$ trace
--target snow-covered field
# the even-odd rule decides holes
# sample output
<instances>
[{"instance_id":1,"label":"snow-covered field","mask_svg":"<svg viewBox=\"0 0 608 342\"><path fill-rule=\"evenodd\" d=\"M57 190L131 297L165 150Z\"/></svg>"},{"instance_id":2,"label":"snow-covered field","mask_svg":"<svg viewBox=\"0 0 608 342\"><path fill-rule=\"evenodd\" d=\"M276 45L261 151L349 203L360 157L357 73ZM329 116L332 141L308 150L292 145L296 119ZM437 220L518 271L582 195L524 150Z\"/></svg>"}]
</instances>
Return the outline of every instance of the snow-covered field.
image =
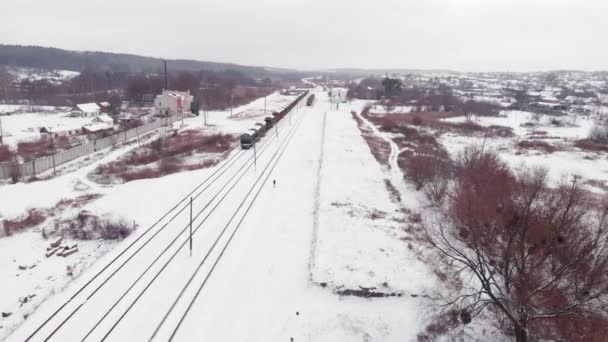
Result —
<instances>
[{"instance_id":1,"label":"snow-covered field","mask_svg":"<svg viewBox=\"0 0 608 342\"><path fill-rule=\"evenodd\" d=\"M78 76L81 72L66 70L49 70L38 68L16 67L8 67L8 71L13 77L17 81L23 81L28 80L32 82L35 81L46 80L52 83L57 84L61 83L61 82Z\"/></svg>"},{"instance_id":2,"label":"snow-covered field","mask_svg":"<svg viewBox=\"0 0 608 342\"><path fill-rule=\"evenodd\" d=\"M385 184L389 176L381 165L373 158L352 117L341 112L328 112L326 119L324 154L320 176L319 213L312 278L317 283L327 283L329 287L340 291L349 290L359 290L363 287L375 292L386 294L397 293L408 295L413 294L422 294L433 285L433 275L424 264L416 259L412 251L408 249L408 244L401 240L406 234L403 230L407 215L401 211L401 204L392 201Z\"/></svg>"},{"instance_id":3,"label":"snow-covered field","mask_svg":"<svg viewBox=\"0 0 608 342\"><path fill-rule=\"evenodd\" d=\"M544 116L538 125L531 127L522 126L522 124L533 121L531 113L516 111L510 111L499 117L483 117L473 118L474 122L483 126L497 125L511 127L516 136L510 138L489 138L464 136L453 134L443 134L439 140L453 157L458 153L471 144L484 145L499 152L500 157L507 162L514 168L518 168L524 165L529 167L538 166L547 168L551 181L555 185L565 180L567 181L574 175L580 176L585 187L591 191L602 193L606 190L585 183L589 181L598 181L602 184L608 185L608 155L581 150L573 145L575 140L587 138L590 130L594 124L595 117L588 118L584 116L559 118L565 125L557 126L551 124L549 116ZM517 147L518 142L528 139L542 140L556 147L557 151L550 153L534 150L524 150ZM459 122L465 121L464 117L446 119L446 121ZM547 132L542 135L536 134L540 131Z\"/></svg>"},{"instance_id":4,"label":"snow-covered field","mask_svg":"<svg viewBox=\"0 0 608 342\"><path fill-rule=\"evenodd\" d=\"M4 143L15 147L20 142L40 139L41 135L39 131L43 126L55 131L77 130L81 129L84 125L92 122L92 118L74 117L68 117L66 113L24 113L5 116L1 117L4 137Z\"/></svg>"}]
</instances>

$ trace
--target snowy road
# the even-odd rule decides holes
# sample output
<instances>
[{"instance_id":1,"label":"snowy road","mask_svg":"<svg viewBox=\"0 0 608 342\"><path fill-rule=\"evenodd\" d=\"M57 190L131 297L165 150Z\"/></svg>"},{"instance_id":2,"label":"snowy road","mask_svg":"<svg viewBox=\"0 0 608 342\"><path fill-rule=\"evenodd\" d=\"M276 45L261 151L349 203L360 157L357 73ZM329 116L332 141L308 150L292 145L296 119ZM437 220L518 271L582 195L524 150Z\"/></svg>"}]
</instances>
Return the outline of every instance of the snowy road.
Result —
<instances>
[{"instance_id":1,"label":"snowy road","mask_svg":"<svg viewBox=\"0 0 608 342\"><path fill-rule=\"evenodd\" d=\"M343 115L351 120L349 111L331 112L326 97L319 91L317 103L313 108L304 107L290 119L282 119L278 140L270 131L258 148L258 160L254 170L252 157L253 151L237 152L224 163L226 172L216 174L217 179L194 201L194 241L193 256L189 256L187 235L188 209L184 210L164 229L160 229L171 216L167 217L140 240L133 242L133 247L122 255L116 250L61 294L44 303L7 341L23 341L70 297L75 297L33 336L31 341L75 341L200 341L308 341L401 341L413 339L420 326L416 302L410 298L393 298L367 299L337 296L328 289L314 285L310 280L310 264L317 180L322 148L321 144L325 117ZM81 292L75 292L113 258L118 258L108 269ZM148 243L143 245L155 232L159 233ZM340 133L328 130L327 135Z\"/></svg>"}]
</instances>

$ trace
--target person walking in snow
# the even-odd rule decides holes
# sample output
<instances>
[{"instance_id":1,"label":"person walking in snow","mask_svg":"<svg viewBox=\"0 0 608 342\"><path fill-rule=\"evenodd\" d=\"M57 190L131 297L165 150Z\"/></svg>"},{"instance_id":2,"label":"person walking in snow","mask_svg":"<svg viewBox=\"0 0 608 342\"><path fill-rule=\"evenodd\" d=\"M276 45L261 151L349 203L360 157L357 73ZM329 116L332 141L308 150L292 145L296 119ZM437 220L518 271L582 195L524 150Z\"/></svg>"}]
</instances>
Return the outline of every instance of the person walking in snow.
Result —
<instances>
[{"instance_id":1,"label":"person walking in snow","mask_svg":"<svg viewBox=\"0 0 608 342\"><path fill-rule=\"evenodd\" d=\"M277 187L276 186L276 181L277 180L273 179L273 188Z\"/></svg>"}]
</instances>

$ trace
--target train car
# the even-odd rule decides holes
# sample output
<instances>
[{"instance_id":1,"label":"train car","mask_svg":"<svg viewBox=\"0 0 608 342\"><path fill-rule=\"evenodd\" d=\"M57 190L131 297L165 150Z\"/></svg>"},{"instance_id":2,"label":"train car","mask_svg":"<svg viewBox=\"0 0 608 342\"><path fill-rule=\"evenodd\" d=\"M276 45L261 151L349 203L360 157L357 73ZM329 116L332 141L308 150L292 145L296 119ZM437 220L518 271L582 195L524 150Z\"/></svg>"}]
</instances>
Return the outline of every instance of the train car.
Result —
<instances>
[{"instance_id":1,"label":"train car","mask_svg":"<svg viewBox=\"0 0 608 342\"><path fill-rule=\"evenodd\" d=\"M258 138L258 131L254 129L251 129L246 132L242 134L240 138L241 148L244 149L248 149L255 143Z\"/></svg>"},{"instance_id":2,"label":"train car","mask_svg":"<svg viewBox=\"0 0 608 342\"><path fill-rule=\"evenodd\" d=\"M278 123L278 121L282 118L282 114L279 112L273 112L272 116L273 116L275 124L276 123Z\"/></svg>"},{"instance_id":3,"label":"train car","mask_svg":"<svg viewBox=\"0 0 608 342\"><path fill-rule=\"evenodd\" d=\"M268 116L269 117L265 117L264 119L266 123L267 129L269 129L274 125L274 121L272 117Z\"/></svg>"},{"instance_id":4,"label":"train car","mask_svg":"<svg viewBox=\"0 0 608 342\"><path fill-rule=\"evenodd\" d=\"M267 130L267 128L266 123L258 122L259 123L255 123L255 127L254 128L258 131L258 135L260 136L264 136Z\"/></svg>"},{"instance_id":5,"label":"train car","mask_svg":"<svg viewBox=\"0 0 608 342\"><path fill-rule=\"evenodd\" d=\"M313 105L315 99L315 95L313 94L312 94L307 98L306 105L310 107L311 106Z\"/></svg>"}]
</instances>

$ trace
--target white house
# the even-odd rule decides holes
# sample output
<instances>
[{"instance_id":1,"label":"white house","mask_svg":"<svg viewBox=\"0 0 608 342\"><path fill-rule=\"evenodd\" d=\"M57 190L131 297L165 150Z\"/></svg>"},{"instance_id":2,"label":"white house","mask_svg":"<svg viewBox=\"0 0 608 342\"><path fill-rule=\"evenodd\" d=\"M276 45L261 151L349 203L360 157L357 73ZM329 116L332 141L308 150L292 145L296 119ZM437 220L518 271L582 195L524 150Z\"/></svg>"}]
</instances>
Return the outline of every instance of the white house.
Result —
<instances>
[{"instance_id":1,"label":"white house","mask_svg":"<svg viewBox=\"0 0 608 342\"><path fill-rule=\"evenodd\" d=\"M66 129L59 128L55 128L48 126L44 127L40 127L39 130L40 135L43 137L53 138L66 137L79 134L82 133L82 130L78 128Z\"/></svg>"},{"instance_id":2,"label":"white house","mask_svg":"<svg viewBox=\"0 0 608 342\"><path fill-rule=\"evenodd\" d=\"M156 96L154 103L154 109L155 115L166 116L189 113L193 99L193 97L189 91L185 92L169 90L163 90L162 94Z\"/></svg>"},{"instance_id":3,"label":"white house","mask_svg":"<svg viewBox=\"0 0 608 342\"><path fill-rule=\"evenodd\" d=\"M71 110L71 116L94 117L98 116L101 112L101 109L97 103L87 103L83 104L78 104L74 106Z\"/></svg>"}]
</instances>

